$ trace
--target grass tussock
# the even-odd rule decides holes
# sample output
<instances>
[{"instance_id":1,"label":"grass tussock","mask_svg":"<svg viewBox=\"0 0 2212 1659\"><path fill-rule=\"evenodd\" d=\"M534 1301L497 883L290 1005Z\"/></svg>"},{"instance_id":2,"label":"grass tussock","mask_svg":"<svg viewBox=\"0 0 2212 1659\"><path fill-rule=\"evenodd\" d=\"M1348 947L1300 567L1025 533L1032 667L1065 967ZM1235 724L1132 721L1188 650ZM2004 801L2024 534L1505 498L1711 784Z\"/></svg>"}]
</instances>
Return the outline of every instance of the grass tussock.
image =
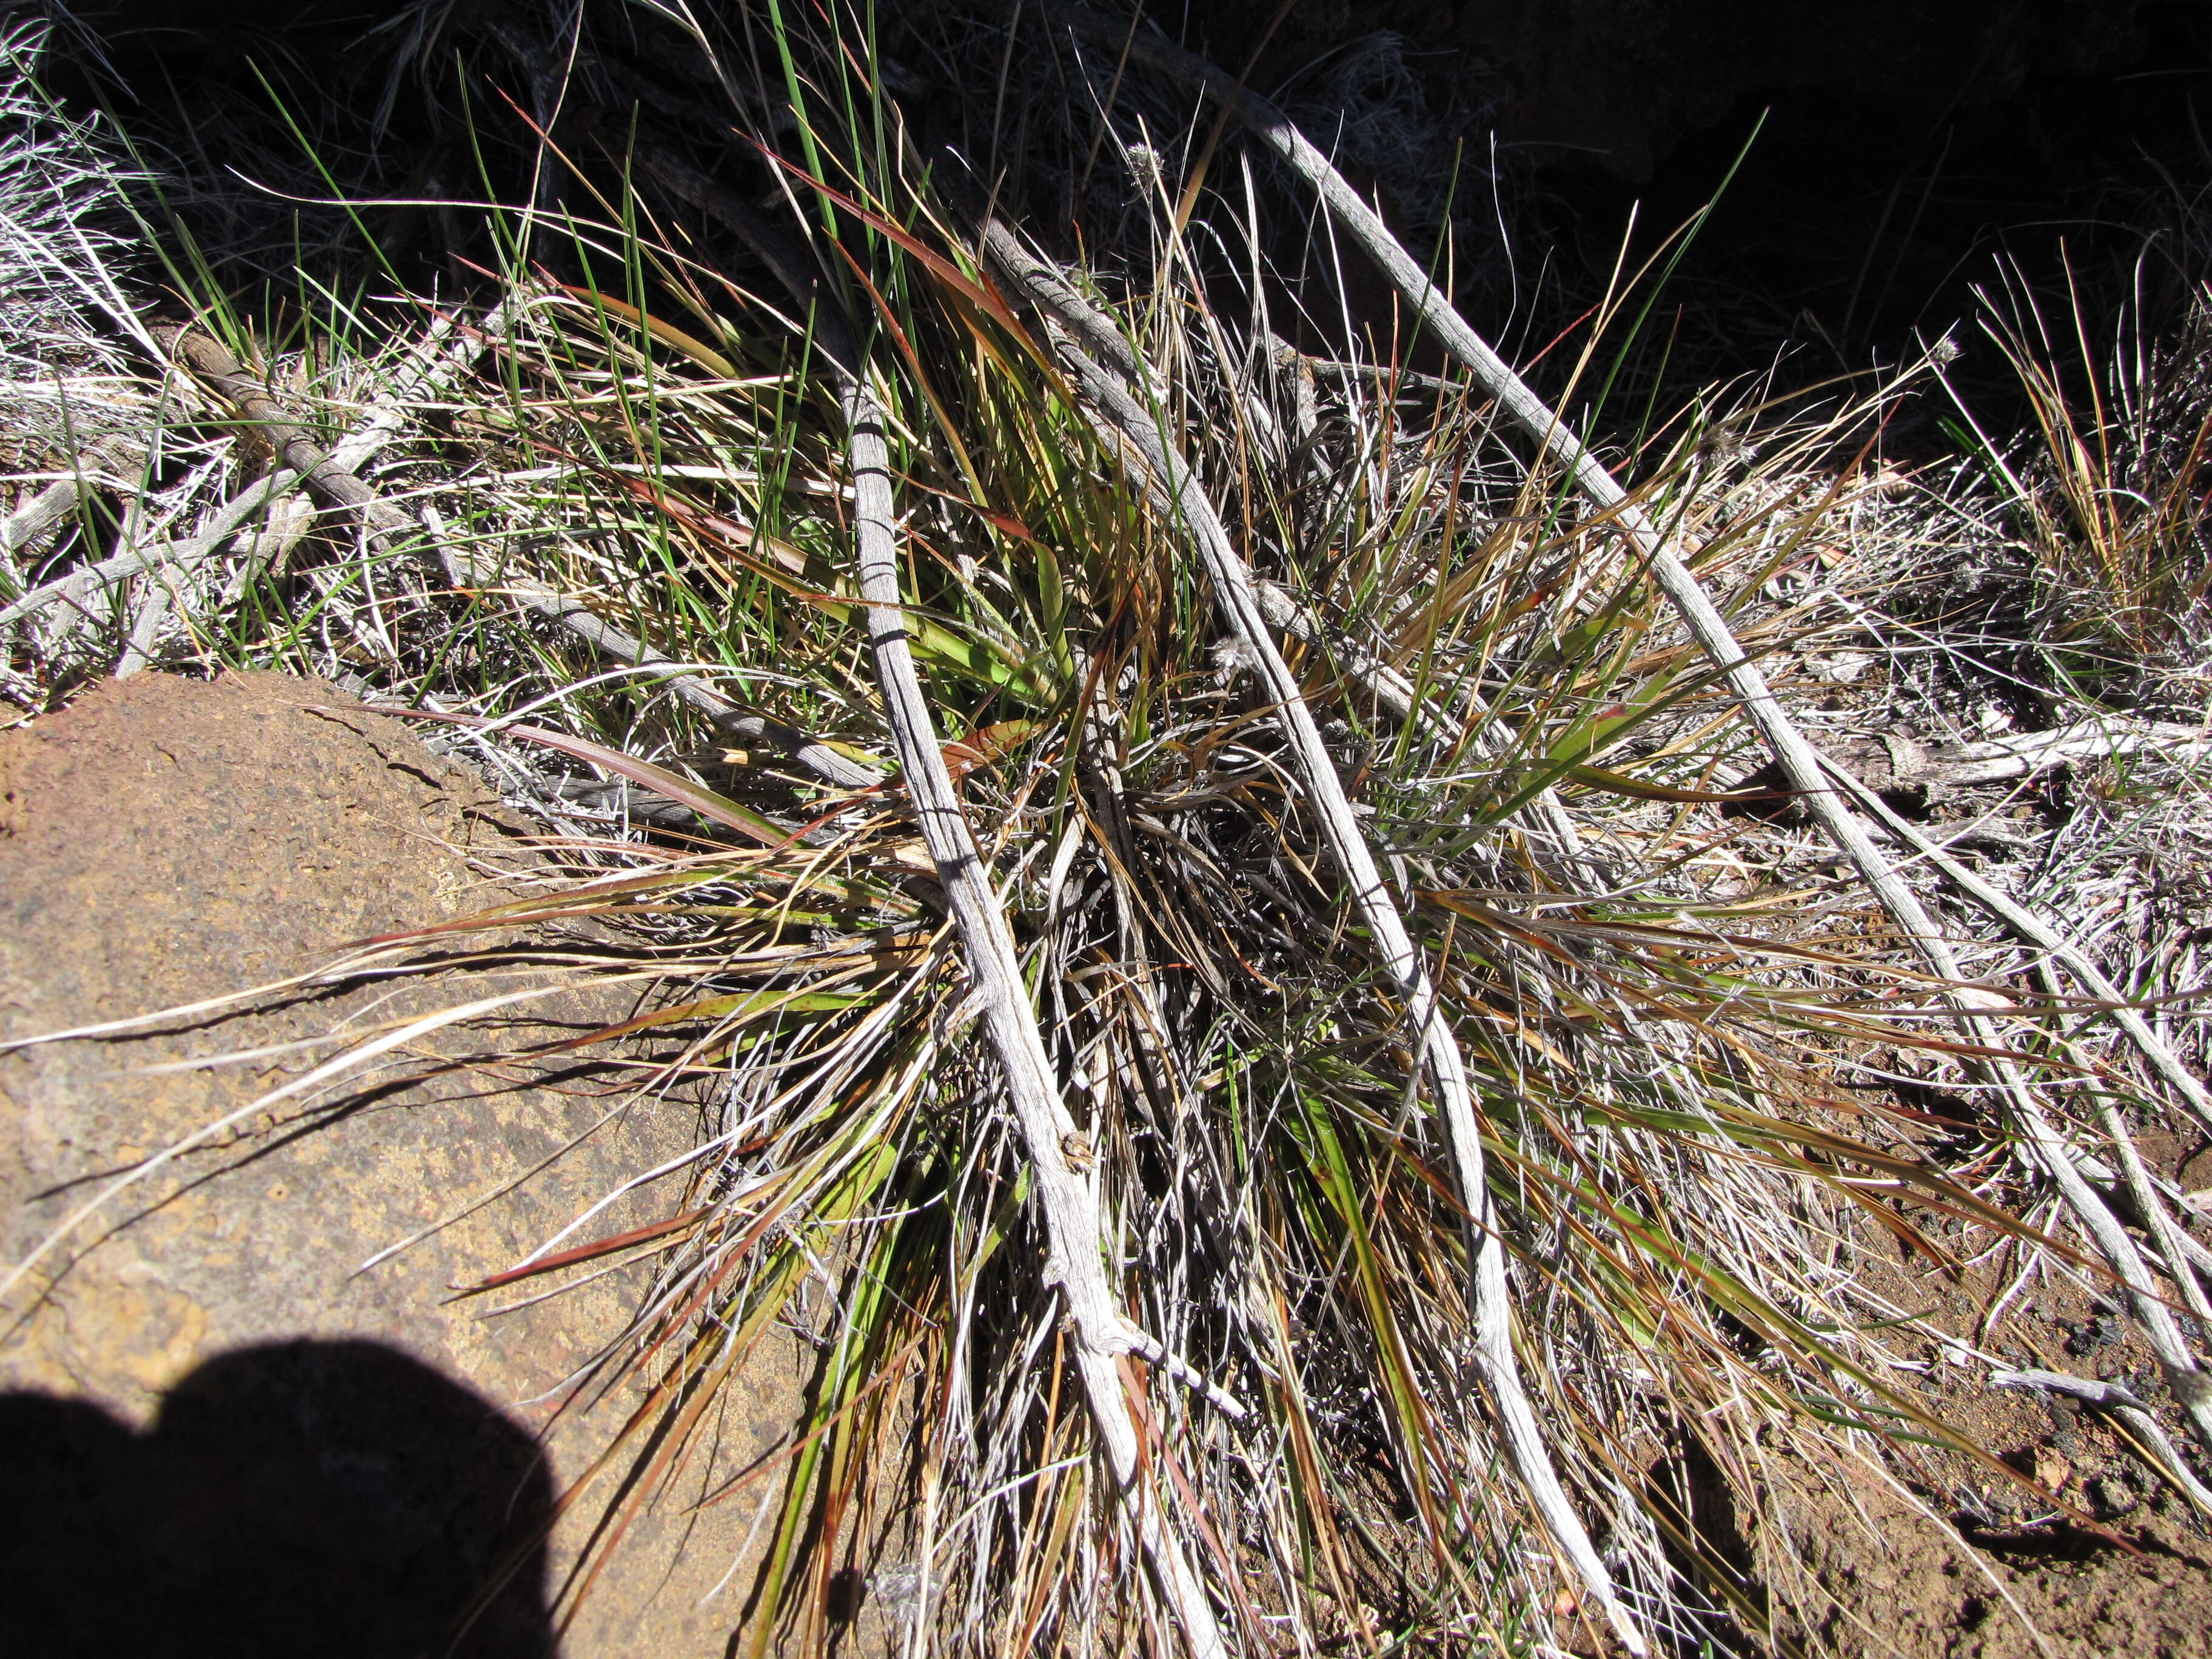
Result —
<instances>
[{"instance_id":1,"label":"grass tussock","mask_svg":"<svg viewBox=\"0 0 2212 1659\"><path fill-rule=\"evenodd\" d=\"M1978 1024L1926 969L1854 870L1759 777L1767 755L1615 514L1592 512L1404 317L1354 319L1338 258L1291 189L1163 79L1072 34L1053 38L1078 99L1022 112L1022 199L1112 204L1053 265L1079 313L1033 305L979 250L994 191L1011 184L901 94L929 66L1012 60L992 21L767 6L710 26L678 9L589 8L572 35L410 14L410 52L460 52L481 193L437 212L468 216L466 297L354 245L349 288L301 256L282 307L245 303L189 202L109 170L167 280L110 277L91 298L149 347L138 318L191 319L378 499L350 512L307 485L268 422L171 356L133 365L143 455L11 548L2 691L40 710L90 677L284 666L443 718L432 730L546 824L547 872L457 933L586 941L577 972L621 973L649 988L644 1012L585 1041L631 1069L641 1108L676 1085L710 1084L719 1115L658 1230L599 1237L589 1217L501 1278L532 1287L641 1256L653 1265L633 1325L580 1384L645 1387L632 1433L593 1493L607 1524L684 1487L694 1438L765 1332L795 1327L820 1367L766 1491L750 1651L813 1650L833 1632L842 1568L896 1609L910 1651L1588 1652L1605 1636L1601 1594L1540 1507L1540 1467L1624 1610L1616 1629L1692 1652L1785 1642L1803 1623L1726 1547L1668 1473L1693 1451L1755 1521L1773 1460L2042 1491L1978 1445L1953 1408L2017 1355L1994 1336L1936 1329L1886 1265L1902 1250L1955 1284L2125 1277L2025 1148L2018 1099L2100 1173L2124 1186L2121 1140L2185 1119L2094 993L2002 933L1945 912ZM2052 724L2100 711L2083 655L2157 667L2172 719L2202 631L2204 435L2167 411L2195 384L2179 368L2116 380L2079 330L2060 341L2029 301L1991 309L2039 417L2033 463L1986 442L1948 471L1887 457L1884 426L1905 400L1939 396L1940 357L1786 401L1736 386L1673 412L1607 410L1662 271L1632 272L1547 360L1557 406L1596 410L1634 504L1683 550L1779 696L1835 752L1907 720L1950 739L1985 737L2033 707ZM1976 797L1983 842L2017 896L2061 921L2133 997L2193 991L2194 923L2130 872L2136 848L2198 841L2197 783L2154 755L2015 804ZM888 615L909 652L1048 1066L1056 1141L1040 1146L978 993L976 945L950 868L892 764L902 732L875 641ZM1126 392L1211 507L1267 609L1295 698L1275 692L1198 551L1188 498L1143 461L1069 353L1123 374ZM1944 634L1939 611L1962 556L2081 620L2002 649ZM853 439L857 396L881 409L896 511L896 608L872 617L853 550L868 508ZM1062 1288L1070 1249L1102 1268L1128 1349L1089 1371ZM2203 1292L2148 1214L2135 1215L2160 1266L2149 1295L2199 1314ZM1470 1085L1479 1149L1454 1139L1433 1047L1449 1042ZM1400 917L1438 1011L1425 1031L1376 921ZM1353 892L1310 730L1377 873ZM1494 1333L1517 1368L1541 1455L1512 1444ZM1496 1249L1510 1323L1486 1322L1479 1257ZM1134 1474L1115 1462L1109 1420L1126 1412Z\"/></svg>"}]
</instances>

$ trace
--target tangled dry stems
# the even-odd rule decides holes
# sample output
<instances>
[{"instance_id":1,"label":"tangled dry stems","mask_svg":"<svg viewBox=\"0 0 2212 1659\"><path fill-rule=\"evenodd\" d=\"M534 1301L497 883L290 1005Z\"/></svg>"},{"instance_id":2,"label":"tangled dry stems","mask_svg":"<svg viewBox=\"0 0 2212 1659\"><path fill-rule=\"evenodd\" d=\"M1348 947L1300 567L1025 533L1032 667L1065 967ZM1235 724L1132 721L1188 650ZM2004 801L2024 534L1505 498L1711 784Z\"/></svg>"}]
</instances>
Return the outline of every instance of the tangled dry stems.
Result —
<instances>
[{"instance_id":1,"label":"tangled dry stems","mask_svg":"<svg viewBox=\"0 0 2212 1659\"><path fill-rule=\"evenodd\" d=\"M1790 1615L1718 1556L1650 1472L1692 1437L1755 1510L1771 1457L1881 1461L1943 1481L1914 1443L1976 1449L1942 1416L1923 1344L1955 1370L2009 1374L2011 1355L1934 1331L1866 1270L1901 1230L1939 1260L2109 1284L2052 1184L2128 1195L2153 1288L2202 1316L2185 1212L2125 1136L2185 1110L2078 968L1942 915L1960 973L2004 996L1962 1042L1954 1009L1826 841L1736 794L1769 757L1618 511L1588 512L1485 395L1395 356L1271 268L1287 183L1231 141L1216 149L1172 83L1063 35L1055 70L1090 103L1032 99L1030 191L1079 204L1095 240L1059 274L1130 371L1123 396L1174 447L1188 497L1133 459L1058 342L976 263L992 171L923 150L860 18L719 32L665 10L592 11L573 38L510 18L461 39L550 138L500 130L526 165L484 220L501 255L495 305L307 294L293 342L264 338L210 276L235 262L179 263L198 325L367 494L295 495L234 386L143 359L94 391L128 401L143 441L131 471L86 472L120 510L26 530L11 584L5 690L26 710L90 676L146 665L321 672L384 701L471 721L447 740L545 823L556 871L481 920L570 939L572 971L629 977L650 1012L599 1038L636 1074L641 1102L678 1078L714 1081L718 1127L666 1231L593 1246L589 1217L515 1267L541 1286L638 1255L655 1286L596 1378L634 1370L650 1384L635 1433L602 1472L622 1507L682 1487L690 1437L772 1323L802 1328L823 1360L763 1515L762 1652L781 1628L818 1640L840 1552L869 1565L919 1648L1118 1647L1142 1631L1240 1649L1377 1650L1395 1642L1538 1651L1591 1639L1583 1602L1618 1585L1626 1626L1690 1645L1787 1630ZM1921 370L1835 397L1766 407L1717 396L1609 460L1636 482L1632 507L1684 549L1792 718L1839 750L1904 713L1920 732L1983 738L2030 675L2062 710L2070 682L1994 662L1926 611L1954 549L2046 556L2004 527L2040 486L2001 468L1905 473L1868 443ZM2200 840L2197 782L2164 753L2107 783L2081 768L2057 823L1984 811L1983 873L2114 987L2158 998L2196 985L2193 911L2135 866ZM948 862L969 854L916 822L900 780L941 766L1041 1040L1044 1117L1011 1107L1003 1063L976 1040L975 939ZM1485 1401L1469 1254L1509 1261L1516 1356L1596 1575L1576 1576ZM1480 1111L1472 1167L1419 1103L1422 1044L1379 917L1402 914ZM1066 1237L1047 1226L1040 1169L1085 1204L1107 1292L1133 1329L1119 1353L1062 1323ZM1194 501L1275 596L1279 647L1221 627L1192 538ZM858 396L880 400L899 540L855 566L856 529L887 527L848 447ZM890 719L896 696L856 624L888 620L926 687L935 739ZM1010 61L1005 30L966 17L902 43L910 63ZM1949 1139L1883 1086L1939 1085L1976 1103ZM130 182L73 136L59 142L112 207ZM134 319L116 254L97 253L87 295ZM2201 1062L2196 1021L2162 1005L2141 1023ZM1362 907L1340 788L1386 910ZM1585 365L1633 319L1625 292L1588 337ZM2042 1114L2062 1151L2021 1157L2020 1110ZM1119 1395L1135 1449L1099 1455ZM1917 902L1940 902L1938 872L1907 860Z\"/></svg>"}]
</instances>

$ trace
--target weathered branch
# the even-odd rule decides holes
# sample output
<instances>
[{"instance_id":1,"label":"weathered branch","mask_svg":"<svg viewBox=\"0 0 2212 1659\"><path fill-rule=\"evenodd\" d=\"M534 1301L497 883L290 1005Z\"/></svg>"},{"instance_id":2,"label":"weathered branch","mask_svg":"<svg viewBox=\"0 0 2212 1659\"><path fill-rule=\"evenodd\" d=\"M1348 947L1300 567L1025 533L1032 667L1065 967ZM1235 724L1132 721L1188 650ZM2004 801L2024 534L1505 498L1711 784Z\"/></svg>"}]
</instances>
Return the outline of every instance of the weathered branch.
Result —
<instances>
[{"instance_id":1,"label":"weathered branch","mask_svg":"<svg viewBox=\"0 0 2212 1659\"><path fill-rule=\"evenodd\" d=\"M2197 726L2130 720L2081 721L2057 730L1963 744L1925 744L1894 732L1856 742L1840 750L1823 750L1824 763L1844 766L1858 781L1879 792L1963 787L2031 777L2074 763L2143 753L2179 763L2201 762L2212 754L2212 734Z\"/></svg>"},{"instance_id":2,"label":"weathered branch","mask_svg":"<svg viewBox=\"0 0 2212 1659\"><path fill-rule=\"evenodd\" d=\"M1468 1260L1476 1365L1518 1475L1548 1533L1632 1653L1648 1650L1560 1485L1521 1379L1511 1341L1511 1311L1502 1242L1488 1189L1473 1096L1455 1036L1443 1017L1425 965L1378 871L1304 696L1274 642L1259 588L1198 481L1118 377L1071 345L1061 352L1088 402L1103 414L1133 477L1156 481L1199 553L1224 619L1246 647L1282 724L1297 770L1330 852L1407 1009L1415 1049L1427 1072L1469 1222Z\"/></svg>"},{"instance_id":3,"label":"weathered branch","mask_svg":"<svg viewBox=\"0 0 2212 1659\"><path fill-rule=\"evenodd\" d=\"M9 556L51 530L76 511L82 497L82 484L76 477L68 477L49 484L0 524L0 558Z\"/></svg>"},{"instance_id":4,"label":"weathered branch","mask_svg":"<svg viewBox=\"0 0 2212 1659\"><path fill-rule=\"evenodd\" d=\"M854 480L860 580L871 647L903 780L962 941L963 954L1031 1164L1049 1241L1045 1281L1058 1285L1067 1309L1076 1364L1118 1498L1129 1513L1162 1597L1174 1611L1194 1659L1216 1659L1226 1652L1212 1607L1180 1545L1168 1530L1149 1480L1118 1362L1140 1339L1120 1315L1102 1256L1103 1231L1095 1182L1071 1166L1065 1151L1079 1127L1060 1093L1000 899L945 761L908 643L906 605L899 584L890 453L882 410L866 386L852 378L842 388Z\"/></svg>"},{"instance_id":5,"label":"weathered branch","mask_svg":"<svg viewBox=\"0 0 2212 1659\"><path fill-rule=\"evenodd\" d=\"M2109 1413L2126 1425L2152 1460L2201 1513L2212 1517L2212 1494L2187 1466L2146 1404L2122 1382L2089 1379L2038 1369L1996 1370L1989 1378L1993 1387L2030 1392L2062 1394L2081 1401Z\"/></svg>"}]
</instances>

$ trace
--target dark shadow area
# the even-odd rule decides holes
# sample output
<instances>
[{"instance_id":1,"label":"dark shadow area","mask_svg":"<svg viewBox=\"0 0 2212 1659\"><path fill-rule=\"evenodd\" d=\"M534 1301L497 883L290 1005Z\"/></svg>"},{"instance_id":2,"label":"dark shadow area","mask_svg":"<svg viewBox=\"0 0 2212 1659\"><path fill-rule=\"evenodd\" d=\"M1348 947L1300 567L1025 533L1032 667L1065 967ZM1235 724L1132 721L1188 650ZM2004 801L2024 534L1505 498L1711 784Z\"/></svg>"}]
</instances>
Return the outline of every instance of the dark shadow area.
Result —
<instances>
[{"instance_id":1,"label":"dark shadow area","mask_svg":"<svg viewBox=\"0 0 2212 1659\"><path fill-rule=\"evenodd\" d=\"M1781 9L1740 0L1581 0L1575 5L1281 7L1277 0L1145 0L1152 21L1281 100L1425 259L1452 229L1445 277L1471 322L1523 362L1583 318L1613 279L1625 235L1632 270L1710 204L1713 209L1638 331L1618 324L1611 345L1626 350L1600 431L1719 380L1768 374L1786 392L1901 360L1950 331L1971 343L1984 289L2003 274L2062 311L2078 300L2098 338L2124 311L2155 337L2182 326L2212 252L2212 21L2185 0L2112 0L2081 15L2064 0ZM155 222L175 209L221 283L276 340L298 322L295 267L349 293L366 280L450 297L477 289L498 252L472 199L529 200L539 158L530 121L555 117L562 152L618 197L633 143L665 137L748 196L769 187L756 160L726 145L721 91L684 38L644 7L587 7L569 92L553 97L572 58L556 9L486 0L418 9L382 0L84 2L57 46L48 79L73 107L107 106L163 180ZM886 12L883 42L924 146L953 143L1001 208L1065 254L1073 213L1087 253L1111 257L1132 226L1075 200L1074 173L1091 179L1087 116L1048 141L1027 106L1043 97L1088 109L1091 96L1064 76L997 85L1007 67L975 32L994 7L964 3ZM1280 322L1326 353L1340 308L1332 273L1307 266L1307 196L1259 172L1285 283ZM2023 424L2017 386L1998 353L1972 351L1952 378L1998 428ZM1356 258L1345 271L1353 324L1389 332L1394 312L1385 291ZM1907 408L1892 422L1891 446L1949 452L1933 413ZM710 248L720 240L684 205L648 187L655 212ZM562 237L545 236L532 253L573 278ZM560 168L549 194L596 210ZM356 216L327 200L333 191L368 204ZM1435 369L1442 359L1417 343L1410 360Z\"/></svg>"},{"instance_id":2,"label":"dark shadow area","mask_svg":"<svg viewBox=\"0 0 2212 1659\"><path fill-rule=\"evenodd\" d=\"M10 1587L3 1619L9 1650L50 1656L166 1654L395 1659L450 1654L479 1659L547 1659L557 1650L544 1593L544 1530L551 1515L551 1474L534 1439L478 1395L393 1349L367 1341L299 1341L240 1350L207 1362L179 1383L143 1436L85 1401L27 1393L0 1395L0 1468L6 1471L4 1509L0 1509L0 1580Z\"/></svg>"},{"instance_id":3,"label":"dark shadow area","mask_svg":"<svg viewBox=\"0 0 2212 1659\"><path fill-rule=\"evenodd\" d=\"M2039 1527L2020 1528L1970 1527L1962 1528L1962 1536L1977 1547L2016 1565L2039 1561L2084 1563L2121 1547L2112 1538L2063 1523Z\"/></svg>"},{"instance_id":4,"label":"dark shadow area","mask_svg":"<svg viewBox=\"0 0 2212 1659\"><path fill-rule=\"evenodd\" d=\"M2155 333L2185 319L2192 289L2212 268L2204 226L2212 162L2212 11L2190 0L1872 0L1848 8L1719 0L1511 0L1454 8L1390 0L1354 8L1265 0L1142 0L1158 25L1236 70L1260 52L1252 82L1302 112L1318 142L1329 143L1328 103L1348 97L1347 129L1425 111L1429 164L1468 169L1455 218L1460 301L1472 321L1524 359L1601 295L1633 215L1632 267L1711 202L1717 204L1669 282L1631 365L1629 380L1673 392L1790 360L1785 386L1902 358L1976 314L1975 287L1996 282L2001 259L2043 298L2063 302L2071 280L2098 334L2124 303ZM1472 252L1496 233L1498 208L1480 177L1493 155L1505 169L1504 204L1518 275L1509 290ZM1406 80L1387 105L1339 68L1382 36ZM1956 372L1972 395L1993 404L2014 393L2001 364L1969 358ZM1398 181L1360 177L1389 199Z\"/></svg>"},{"instance_id":5,"label":"dark shadow area","mask_svg":"<svg viewBox=\"0 0 2212 1659\"><path fill-rule=\"evenodd\" d=\"M1656 1462L1646 1476L1644 1501L1661 1528L1662 1545L1671 1567L1681 1577L1685 1612L1697 1633L1694 1644L1686 1632L1677 1643L1678 1651L1711 1656L1747 1655L1763 1650L1769 1615L1766 1590L1757 1577L1755 1556L1741 1529L1738 1502L1722 1468L1704 1443L1693 1433L1683 1432L1674 1455Z\"/></svg>"},{"instance_id":6,"label":"dark shadow area","mask_svg":"<svg viewBox=\"0 0 2212 1659\"><path fill-rule=\"evenodd\" d=\"M1979 307L1975 290L1998 288L2008 270L2063 317L2069 288L2098 319L2130 304L2154 333L2184 320L2193 286L2207 275L2203 197L2212 167L2202 124L2212 86L2212 54L2172 39L2117 73L2033 77L1982 102L1966 82L1951 103L1850 87L1755 88L1674 147L1650 179L1629 183L1589 172L1560 177L1556 203L1571 211L1591 249L1609 252L1601 233L1638 214L1643 249L1714 204L1662 302L1665 346L1711 374L1757 373L1778 352L1796 349L1811 374L1900 360L1948 331L1971 345ZM1971 351L1954 376L1978 407L2017 401L2017 388L1994 353Z\"/></svg>"}]
</instances>

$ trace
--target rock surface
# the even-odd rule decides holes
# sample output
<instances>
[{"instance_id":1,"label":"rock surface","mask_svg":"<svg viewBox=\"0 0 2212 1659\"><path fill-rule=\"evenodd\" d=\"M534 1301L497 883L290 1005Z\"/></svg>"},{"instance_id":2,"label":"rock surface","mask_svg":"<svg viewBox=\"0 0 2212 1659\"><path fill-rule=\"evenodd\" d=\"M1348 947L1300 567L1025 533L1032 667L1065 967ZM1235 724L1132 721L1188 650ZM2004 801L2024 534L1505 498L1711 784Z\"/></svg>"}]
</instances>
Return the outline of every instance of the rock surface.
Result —
<instances>
[{"instance_id":1,"label":"rock surface","mask_svg":"<svg viewBox=\"0 0 2212 1659\"><path fill-rule=\"evenodd\" d=\"M649 1103L602 1124L604 1085L580 1069L566 1078L465 1070L410 1085L423 1048L392 1054L407 1064L256 1113L112 1203L38 1262L4 1304L0 1372L0 1461L21 1473L0 1503L0 1576L41 1592L9 1619L19 1635L46 1620L41 1652L195 1651L216 1632L228 1652L397 1653L442 1649L464 1612L474 1616L456 1652L522 1656L555 1652L554 1597L600 1505L579 1504L539 1546L555 1496L593 1460L639 1397L626 1386L555 1413L558 1387L619 1335L641 1279L627 1271L494 1317L495 1297L453 1303L450 1290L506 1268L623 1180L694 1145L696 1106ZM345 943L491 902L490 868L526 856L488 794L403 729L319 683L252 674L202 684L152 674L96 689L68 709L0 736L0 1041L172 1007L314 969ZM148 1036L35 1046L0 1054L0 1246L12 1271L114 1171L258 1100L335 1052L318 1039L518 986L390 983L260 1002L229 1018L172 1020ZM572 1655L721 1656L739 1624L749 1576L734 1572L752 1513L745 1500L686 1515L672 1502L635 1522L559 1648ZM687 1490L744 1465L786 1430L795 1406L792 1374L757 1377ZM531 1020L599 1024L630 1012L617 995L568 990L526 1006ZM629 1198L590 1223L594 1237L665 1214L669 1191ZM465 1209L459 1219L372 1272L354 1271L373 1255ZM149 1066L250 1051L240 1064L151 1072ZM433 1039L457 1054L481 1036Z\"/></svg>"}]
</instances>

